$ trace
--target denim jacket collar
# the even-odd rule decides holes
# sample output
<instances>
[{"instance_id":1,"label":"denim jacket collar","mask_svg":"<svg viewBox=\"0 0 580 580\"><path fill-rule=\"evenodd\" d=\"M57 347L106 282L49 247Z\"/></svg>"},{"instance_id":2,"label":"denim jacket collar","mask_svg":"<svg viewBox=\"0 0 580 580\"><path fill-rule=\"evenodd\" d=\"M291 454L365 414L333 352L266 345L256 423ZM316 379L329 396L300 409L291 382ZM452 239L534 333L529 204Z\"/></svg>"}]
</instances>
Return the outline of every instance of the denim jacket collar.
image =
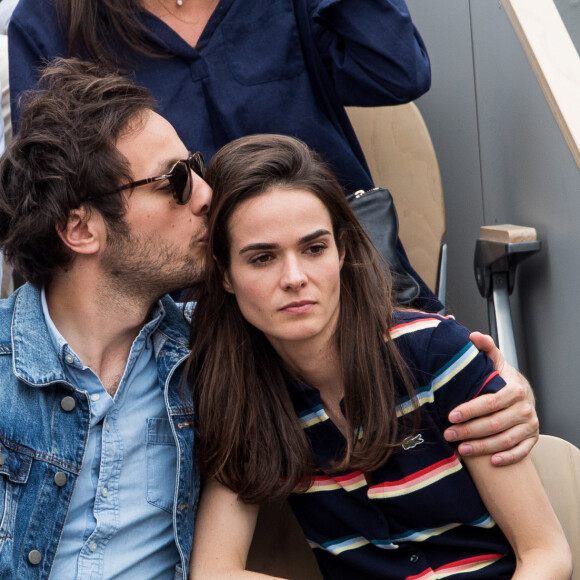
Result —
<instances>
[{"instance_id":1,"label":"denim jacket collar","mask_svg":"<svg viewBox=\"0 0 580 580\"><path fill-rule=\"evenodd\" d=\"M40 290L28 283L15 292L11 336L14 370L16 376L32 386L41 387L56 382L68 382L57 353L53 347L42 309ZM176 358L182 358L188 354L187 344L189 329L181 309L167 295L160 299L165 315L158 328L160 338L156 339L156 350L166 345L167 340L173 344L171 350Z\"/></svg>"},{"instance_id":2,"label":"denim jacket collar","mask_svg":"<svg viewBox=\"0 0 580 580\"><path fill-rule=\"evenodd\" d=\"M33 386L45 386L54 382L68 382L61 365L58 355L53 347L42 309L39 289L29 284L26 284L16 292L12 324L12 341L14 373L20 379Z\"/></svg>"}]
</instances>

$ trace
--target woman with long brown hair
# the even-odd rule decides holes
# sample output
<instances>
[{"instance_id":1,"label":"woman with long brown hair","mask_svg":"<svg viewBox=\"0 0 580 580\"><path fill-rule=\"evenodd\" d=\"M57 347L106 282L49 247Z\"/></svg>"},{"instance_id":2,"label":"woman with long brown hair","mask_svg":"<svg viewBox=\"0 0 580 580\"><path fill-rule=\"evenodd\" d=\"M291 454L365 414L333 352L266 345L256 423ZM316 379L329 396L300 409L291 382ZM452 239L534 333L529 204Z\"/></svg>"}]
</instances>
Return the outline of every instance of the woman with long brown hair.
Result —
<instances>
[{"instance_id":1,"label":"woman with long brown hair","mask_svg":"<svg viewBox=\"0 0 580 580\"><path fill-rule=\"evenodd\" d=\"M486 457L461 461L443 435L450 409L483 393L499 391L504 384L489 360L468 341L469 332L447 317L397 309L392 303L389 281L366 234L354 216L335 177L317 155L297 139L273 135L258 135L237 140L223 148L212 160L207 177L214 190L210 219L205 282L198 291L198 304L193 317L191 375L199 422L201 467L207 480L197 521L191 570L193 578L252 577L244 568L260 501L287 497L327 579L417 578L426 579L460 574L467 578L569 578L571 562L566 541L529 460L500 470L493 468Z\"/></svg>"}]
</instances>

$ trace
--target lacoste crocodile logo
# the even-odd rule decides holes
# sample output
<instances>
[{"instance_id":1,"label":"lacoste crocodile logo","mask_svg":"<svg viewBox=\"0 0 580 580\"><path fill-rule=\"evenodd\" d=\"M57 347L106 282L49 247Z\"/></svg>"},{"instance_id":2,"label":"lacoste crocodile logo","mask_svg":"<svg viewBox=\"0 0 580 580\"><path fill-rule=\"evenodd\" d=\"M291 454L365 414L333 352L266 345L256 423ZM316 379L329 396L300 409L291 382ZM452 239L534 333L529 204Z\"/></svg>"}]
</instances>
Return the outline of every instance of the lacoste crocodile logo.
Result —
<instances>
[{"instance_id":1,"label":"lacoste crocodile logo","mask_svg":"<svg viewBox=\"0 0 580 580\"><path fill-rule=\"evenodd\" d=\"M423 443L424 443L424 439L423 439L421 434L417 434L419 435L413 436L408 438L403 441L402 446L404 450L409 450Z\"/></svg>"}]
</instances>

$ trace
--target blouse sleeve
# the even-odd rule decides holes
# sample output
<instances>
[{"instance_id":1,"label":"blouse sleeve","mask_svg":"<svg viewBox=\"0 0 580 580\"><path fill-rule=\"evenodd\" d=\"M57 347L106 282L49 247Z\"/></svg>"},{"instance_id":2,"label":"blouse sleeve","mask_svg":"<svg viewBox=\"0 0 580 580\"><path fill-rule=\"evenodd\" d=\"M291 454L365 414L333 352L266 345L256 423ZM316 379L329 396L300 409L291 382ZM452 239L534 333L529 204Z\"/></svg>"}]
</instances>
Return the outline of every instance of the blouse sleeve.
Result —
<instances>
[{"instance_id":1,"label":"blouse sleeve","mask_svg":"<svg viewBox=\"0 0 580 580\"><path fill-rule=\"evenodd\" d=\"M65 56L65 49L59 29L53 1L49 2L45 0L20 0L14 11L8 30L9 62L9 75L11 106L11 112L13 131L16 132L20 115L19 98L23 92L34 87L38 80L43 66L50 60L58 56Z\"/></svg>"},{"instance_id":2,"label":"blouse sleeve","mask_svg":"<svg viewBox=\"0 0 580 580\"><path fill-rule=\"evenodd\" d=\"M400 104L417 98L429 89L431 79L429 58L422 38L413 24L405 0L307 0L313 20L312 31L317 46L334 82L336 91L344 105L372 106Z\"/></svg>"}]
</instances>

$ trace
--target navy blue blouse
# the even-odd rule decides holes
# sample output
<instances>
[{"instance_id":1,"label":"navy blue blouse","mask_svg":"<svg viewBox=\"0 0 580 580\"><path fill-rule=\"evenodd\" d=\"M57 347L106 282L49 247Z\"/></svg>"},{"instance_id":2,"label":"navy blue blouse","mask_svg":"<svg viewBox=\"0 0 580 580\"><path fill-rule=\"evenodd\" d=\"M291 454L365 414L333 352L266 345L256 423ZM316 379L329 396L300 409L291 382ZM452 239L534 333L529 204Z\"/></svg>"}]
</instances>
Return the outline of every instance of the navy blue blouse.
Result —
<instances>
[{"instance_id":1,"label":"navy blue blouse","mask_svg":"<svg viewBox=\"0 0 580 580\"><path fill-rule=\"evenodd\" d=\"M150 90L158 103L158 112L172 123L189 150L199 150L209 159L219 147L235 138L254 133L280 133L299 137L316 150L332 165L347 192L373 187L368 169L317 101L305 65L292 0L221 0L194 49L167 25L149 12L143 12L143 22L153 35L158 46L173 58L137 57L133 66L134 79ZM333 86L328 87L344 105L372 106L403 103L419 97L430 87L430 65L423 42L412 23L404 0L301 0L312 17L311 30L314 42L329 72ZM66 56L66 40L59 31L53 0L20 0L9 27L10 79L13 122L17 126L19 110L16 100L22 91L34 86L43 62L56 56Z\"/></svg>"}]
</instances>

